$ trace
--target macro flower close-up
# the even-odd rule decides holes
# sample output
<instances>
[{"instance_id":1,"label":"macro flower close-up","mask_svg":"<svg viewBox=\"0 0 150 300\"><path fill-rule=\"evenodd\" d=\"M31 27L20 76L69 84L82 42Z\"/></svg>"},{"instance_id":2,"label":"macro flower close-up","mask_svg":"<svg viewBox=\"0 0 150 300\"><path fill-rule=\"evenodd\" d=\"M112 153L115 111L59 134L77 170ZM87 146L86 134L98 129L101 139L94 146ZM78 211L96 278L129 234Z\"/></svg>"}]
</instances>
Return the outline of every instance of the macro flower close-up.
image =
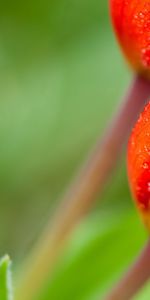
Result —
<instances>
[{"instance_id":1,"label":"macro flower close-up","mask_svg":"<svg viewBox=\"0 0 150 300\"><path fill-rule=\"evenodd\" d=\"M142 0L111 0L111 12L114 25L117 36L121 47L127 59L134 69L135 71L140 73L148 77L150 72L150 1Z\"/></svg>"},{"instance_id":2,"label":"macro flower close-up","mask_svg":"<svg viewBox=\"0 0 150 300\"><path fill-rule=\"evenodd\" d=\"M136 125L133 130L132 134L129 141L128 150L128 174L132 192L135 199L138 207L148 228L150 231L150 102L141 114L139 119Z\"/></svg>"},{"instance_id":3,"label":"macro flower close-up","mask_svg":"<svg viewBox=\"0 0 150 300\"><path fill-rule=\"evenodd\" d=\"M150 81L150 0L34 0L23 2L9 0L2 3L0 13L0 172L0 300L150 300L150 295Z\"/></svg>"}]
</instances>

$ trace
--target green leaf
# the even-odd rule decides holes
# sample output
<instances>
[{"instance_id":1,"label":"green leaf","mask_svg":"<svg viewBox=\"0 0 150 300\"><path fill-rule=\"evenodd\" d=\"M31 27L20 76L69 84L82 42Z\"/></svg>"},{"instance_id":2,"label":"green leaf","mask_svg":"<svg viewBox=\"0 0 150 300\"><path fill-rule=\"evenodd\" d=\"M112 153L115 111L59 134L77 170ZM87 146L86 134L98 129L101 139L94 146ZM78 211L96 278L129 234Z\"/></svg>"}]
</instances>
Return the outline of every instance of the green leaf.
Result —
<instances>
[{"instance_id":1,"label":"green leaf","mask_svg":"<svg viewBox=\"0 0 150 300\"><path fill-rule=\"evenodd\" d=\"M145 300L149 299L150 295L150 283L149 282L142 288L143 289L139 291L138 296L137 294L134 298L134 300Z\"/></svg>"},{"instance_id":2,"label":"green leaf","mask_svg":"<svg viewBox=\"0 0 150 300\"><path fill-rule=\"evenodd\" d=\"M12 294L12 284L11 280L10 263L10 259L8 255L5 255L0 261L0 299L3 300L11 300L13 299Z\"/></svg>"},{"instance_id":3,"label":"green leaf","mask_svg":"<svg viewBox=\"0 0 150 300\"><path fill-rule=\"evenodd\" d=\"M108 291L115 284L130 265L136 258L144 244L146 236L145 231L134 211L123 215L118 211L115 215L107 213L97 217L94 213L93 217L88 218L74 233L61 259L58 264L53 277L50 277L41 294L38 298L36 296L35 300L47 300L51 299L56 300L97 300L104 296Z\"/></svg>"}]
</instances>

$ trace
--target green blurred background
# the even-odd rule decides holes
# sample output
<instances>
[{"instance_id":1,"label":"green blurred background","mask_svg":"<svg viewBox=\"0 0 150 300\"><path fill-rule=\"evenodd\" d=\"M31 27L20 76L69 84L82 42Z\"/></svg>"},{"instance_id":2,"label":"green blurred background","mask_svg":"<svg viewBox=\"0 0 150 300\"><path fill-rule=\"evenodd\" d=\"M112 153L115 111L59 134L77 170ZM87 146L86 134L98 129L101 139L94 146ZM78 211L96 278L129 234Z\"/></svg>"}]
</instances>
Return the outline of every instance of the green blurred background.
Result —
<instances>
[{"instance_id":1,"label":"green blurred background","mask_svg":"<svg viewBox=\"0 0 150 300\"><path fill-rule=\"evenodd\" d=\"M44 226L57 207L61 197L95 142L109 121L132 77L125 64L113 35L109 17L107 0L45 0L29 1L25 2L13 1L2 2L0 13L0 158L0 252L2 256L7 251L15 261L20 261L29 251ZM53 276L41 293L40 300L95 300L101 297L127 267L137 254L144 242L146 234L134 208L128 189L124 158L103 195L103 202L95 207L91 213L74 232L59 260ZM147 292L144 288L144 292L138 299L147 299Z\"/></svg>"}]
</instances>

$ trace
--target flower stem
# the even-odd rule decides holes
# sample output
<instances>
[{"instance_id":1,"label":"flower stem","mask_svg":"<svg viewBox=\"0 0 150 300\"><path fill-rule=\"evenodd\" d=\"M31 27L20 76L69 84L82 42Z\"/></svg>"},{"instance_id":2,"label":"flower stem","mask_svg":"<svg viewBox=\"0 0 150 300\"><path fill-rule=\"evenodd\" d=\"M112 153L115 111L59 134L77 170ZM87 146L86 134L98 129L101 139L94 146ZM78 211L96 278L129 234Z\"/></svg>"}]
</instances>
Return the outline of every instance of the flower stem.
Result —
<instances>
[{"instance_id":1,"label":"flower stem","mask_svg":"<svg viewBox=\"0 0 150 300\"><path fill-rule=\"evenodd\" d=\"M105 300L127 300L132 299L143 286L148 280L150 277L150 240L146 245L141 254L131 268L123 278L110 293L108 296L106 296Z\"/></svg>"},{"instance_id":2,"label":"flower stem","mask_svg":"<svg viewBox=\"0 0 150 300\"><path fill-rule=\"evenodd\" d=\"M103 138L98 143L90 157L81 172L79 176L69 191L64 198L58 210L55 215L53 220L51 220L35 248L25 263L25 267L18 286L16 300L31 300L32 298L42 286L44 282L51 270L59 254L65 240L78 222L88 211L99 193L101 193L117 162L119 158L130 131L140 112L143 108L150 94L150 82L142 77L138 76L134 80L119 110L113 119L110 125L104 134Z\"/></svg>"}]
</instances>

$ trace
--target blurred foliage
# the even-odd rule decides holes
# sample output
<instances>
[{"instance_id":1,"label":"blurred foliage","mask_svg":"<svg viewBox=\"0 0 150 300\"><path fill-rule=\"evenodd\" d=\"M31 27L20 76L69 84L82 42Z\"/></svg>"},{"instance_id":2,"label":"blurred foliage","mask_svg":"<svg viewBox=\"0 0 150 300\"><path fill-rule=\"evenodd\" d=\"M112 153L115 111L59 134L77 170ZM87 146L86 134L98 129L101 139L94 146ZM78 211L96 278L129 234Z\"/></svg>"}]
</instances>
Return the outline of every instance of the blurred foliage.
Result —
<instances>
[{"instance_id":1,"label":"blurred foliage","mask_svg":"<svg viewBox=\"0 0 150 300\"><path fill-rule=\"evenodd\" d=\"M130 80L130 75L125 65L113 35L109 19L107 1L71 0L30 1L25 2L11 1L3 2L0 13L0 138L1 142L0 155L0 253L9 252L17 260L25 255L28 251L49 217L57 206L62 195L97 139L102 133ZM112 180L107 187L103 197L102 205L97 204L92 213L75 232L61 258L53 278L39 300L58 299L56 300L78 299L95 300L112 285L114 281L138 252L145 238L144 230L137 218L132 206L129 194L125 171L125 161L122 162Z\"/></svg>"},{"instance_id":2,"label":"blurred foliage","mask_svg":"<svg viewBox=\"0 0 150 300\"><path fill-rule=\"evenodd\" d=\"M46 300L50 299L57 300L67 300L71 299L75 300L79 299L84 300L97 300L104 296L113 283L117 281L124 271L135 258L145 240L145 235L142 227L133 212L126 212L126 215L123 214L119 216L117 220L112 213L104 213L89 219L77 229L68 246L68 248L58 266L54 275L50 280L38 300Z\"/></svg>"},{"instance_id":3,"label":"blurred foliage","mask_svg":"<svg viewBox=\"0 0 150 300\"><path fill-rule=\"evenodd\" d=\"M10 260L8 256L6 254L0 261L0 299L5 300L12 300L12 288L11 283L12 285L11 279L10 264Z\"/></svg>"}]
</instances>

